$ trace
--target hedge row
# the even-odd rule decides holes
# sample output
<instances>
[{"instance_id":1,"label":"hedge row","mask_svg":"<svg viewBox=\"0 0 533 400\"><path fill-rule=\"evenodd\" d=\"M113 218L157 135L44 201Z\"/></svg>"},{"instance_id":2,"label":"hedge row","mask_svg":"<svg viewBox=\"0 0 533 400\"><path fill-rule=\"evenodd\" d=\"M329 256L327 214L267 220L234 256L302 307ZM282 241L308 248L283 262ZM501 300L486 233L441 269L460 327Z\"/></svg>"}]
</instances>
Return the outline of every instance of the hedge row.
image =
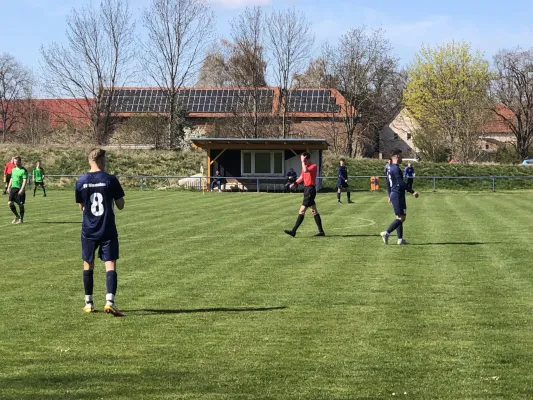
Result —
<instances>
[{"instance_id":1,"label":"hedge row","mask_svg":"<svg viewBox=\"0 0 533 400\"><path fill-rule=\"evenodd\" d=\"M414 164L416 174L415 187L420 190L433 190L434 184L437 190L492 190L493 178L477 179L434 179L426 179L423 177L443 177L510 176L516 179L495 178L495 190L533 189L533 179L528 177L533 174L533 166L512 165L464 164L449 164L422 162ZM122 150L108 150L108 172L124 176L129 175L188 176L198 173L201 165L206 169L206 154L201 151L188 151ZM0 159L4 164L13 154L21 155L27 168L30 169L36 160L41 160L47 174L65 175L84 173L87 169L87 149L79 148L32 148L25 146L2 146L0 150ZM355 176L381 176L380 185L384 189L383 170L385 164L384 160L364 159L347 159L346 164L351 177L350 185L353 190L370 190L370 178L355 178ZM335 190L338 162L338 158L330 153L325 152L324 161L324 185L326 189ZM169 187L178 186L174 179L158 179L148 182L148 188ZM56 186L72 186L74 179L64 178L49 179L49 184ZM124 186L136 187L140 186L140 181L136 179L124 180Z\"/></svg>"}]
</instances>

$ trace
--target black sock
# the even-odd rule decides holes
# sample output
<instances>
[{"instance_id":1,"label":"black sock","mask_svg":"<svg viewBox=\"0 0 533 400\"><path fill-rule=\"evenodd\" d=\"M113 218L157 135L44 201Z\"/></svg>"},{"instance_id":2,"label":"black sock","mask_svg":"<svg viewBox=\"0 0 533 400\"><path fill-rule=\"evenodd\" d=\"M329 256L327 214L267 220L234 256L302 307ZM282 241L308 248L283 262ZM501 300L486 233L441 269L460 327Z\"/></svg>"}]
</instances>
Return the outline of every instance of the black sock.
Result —
<instances>
[{"instance_id":1,"label":"black sock","mask_svg":"<svg viewBox=\"0 0 533 400\"><path fill-rule=\"evenodd\" d=\"M43 191L43 193L46 197L46 191L44 186L42 187Z\"/></svg>"},{"instance_id":2,"label":"black sock","mask_svg":"<svg viewBox=\"0 0 533 400\"><path fill-rule=\"evenodd\" d=\"M400 223L398 227L397 228L397 235L398 239L402 239L403 237L403 222L400 221Z\"/></svg>"},{"instance_id":3,"label":"black sock","mask_svg":"<svg viewBox=\"0 0 533 400\"><path fill-rule=\"evenodd\" d=\"M303 221L304 219L304 214L299 214L295 224L293 228L292 229L293 232L296 232L299 227Z\"/></svg>"},{"instance_id":4,"label":"black sock","mask_svg":"<svg viewBox=\"0 0 533 400\"><path fill-rule=\"evenodd\" d=\"M350 193L352 192L348 191L347 192L347 198L349 202L350 200Z\"/></svg>"},{"instance_id":5,"label":"black sock","mask_svg":"<svg viewBox=\"0 0 533 400\"><path fill-rule=\"evenodd\" d=\"M399 225L401 225L401 221L399 219L395 219L391 224L387 230L388 235L398 228Z\"/></svg>"},{"instance_id":6,"label":"black sock","mask_svg":"<svg viewBox=\"0 0 533 400\"><path fill-rule=\"evenodd\" d=\"M14 215L18 218L20 218L20 217L18 213L14 204L12 204L11 203L10 208Z\"/></svg>"},{"instance_id":7,"label":"black sock","mask_svg":"<svg viewBox=\"0 0 533 400\"><path fill-rule=\"evenodd\" d=\"M337 192L337 198L339 202L341 199L341 193L339 192Z\"/></svg>"},{"instance_id":8,"label":"black sock","mask_svg":"<svg viewBox=\"0 0 533 400\"><path fill-rule=\"evenodd\" d=\"M34 187L33 196L35 196L37 188L36 186Z\"/></svg>"},{"instance_id":9,"label":"black sock","mask_svg":"<svg viewBox=\"0 0 533 400\"><path fill-rule=\"evenodd\" d=\"M85 295L92 295L93 293L93 287L94 283L93 276L93 270L84 270L83 273L83 282L85 293Z\"/></svg>"},{"instance_id":10,"label":"black sock","mask_svg":"<svg viewBox=\"0 0 533 400\"><path fill-rule=\"evenodd\" d=\"M19 204L20 214L20 219L22 220L24 219L25 207L25 206L21 204L20 206Z\"/></svg>"},{"instance_id":11,"label":"black sock","mask_svg":"<svg viewBox=\"0 0 533 400\"><path fill-rule=\"evenodd\" d=\"M106 276L106 293L110 293L114 295L116 295L117 287L117 282L118 280L116 271L111 270L113 271L107 271Z\"/></svg>"},{"instance_id":12,"label":"black sock","mask_svg":"<svg viewBox=\"0 0 533 400\"><path fill-rule=\"evenodd\" d=\"M322 223L320 215L318 213L314 215L314 218L317 226L319 230L319 232L323 232Z\"/></svg>"}]
</instances>

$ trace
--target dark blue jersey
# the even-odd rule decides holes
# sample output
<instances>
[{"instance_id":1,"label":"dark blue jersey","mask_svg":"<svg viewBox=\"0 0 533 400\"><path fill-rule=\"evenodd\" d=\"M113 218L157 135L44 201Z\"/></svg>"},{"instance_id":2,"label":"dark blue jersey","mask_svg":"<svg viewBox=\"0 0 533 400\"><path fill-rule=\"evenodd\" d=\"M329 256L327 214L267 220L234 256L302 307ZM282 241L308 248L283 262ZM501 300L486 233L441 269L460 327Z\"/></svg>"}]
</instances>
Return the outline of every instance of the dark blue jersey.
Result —
<instances>
[{"instance_id":1,"label":"dark blue jersey","mask_svg":"<svg viewBox=\"0 0 533 400\"><path fill-rule=\"evenodd\" d=\"M83 215L82 236L87 239L96 240L107 240L117 237L118 235L115 223L114 201L124 197L124 192L117 178L103 171L97 172L90 172L81 176L76 183L76 203L82 204L84 208Z\"/></svg>"},{"instance_id":2,"label":"dark blue jersey","mask_svg":"<svg viewBox=\"0 0 533 400\"><path fill-rule=\"evenodd\" d=\"M412 166L410 167L406 167L404 173L405 178L414 178L414 173L415 175L414 168Z\"/></svg>"},{"instance_id":3,"label":"dark blue jersey","mask_svg":"<svg viewBox=\"0 0 533 400\"><path fill-rule=\"evenodd\" d=\"M348 172L346 166L339 166L338 169L338 178L344 180L344 181L348 180Z\"/></svg>"},{"instance_id":4,"label":"dark blue jersey","mask_svg":"<svg viewBox=\"0 0 533 400\"><path fill-rule=\"evenodd\" d=\"M408 186L403 179L403 175L400 167L396 164L391 164L389 171L389 181L392 194L393 193L405 194L405 190L413 194L413 190L408 188Z\"/></svg>"},{"instance_id":5,"label":"dark blue jersey","mask_svg":"<svg viewBox=\"0 0 533 400\"><path fill-rule=\"evenodd\" d=\"M386 185L387 191L390 197L390 195L391 190L389 173L390 169L390 165L391 164L387 163L384 168L384 172Z\"/></svg>"}]
</instances>

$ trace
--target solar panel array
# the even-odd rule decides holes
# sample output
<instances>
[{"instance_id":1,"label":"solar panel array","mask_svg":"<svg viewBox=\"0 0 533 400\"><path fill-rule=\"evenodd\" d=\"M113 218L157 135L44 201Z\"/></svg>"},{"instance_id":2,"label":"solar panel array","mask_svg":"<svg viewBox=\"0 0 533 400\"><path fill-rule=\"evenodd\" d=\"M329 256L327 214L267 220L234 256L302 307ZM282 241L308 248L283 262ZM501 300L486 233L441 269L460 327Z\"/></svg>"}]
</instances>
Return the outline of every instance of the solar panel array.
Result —
<instances>
[{"instance_id":1,"label":"solar panel array","mask_svg":"<svg viewBox=\"0 0 533 400\"><path fill-rule=\"evenodd\" d=\"M246 89L181 89L178 93L177 102L189 113L220 113L243 112L252 110L254 105L254 91ZM111 111L117 113L169 113L169 105L167 91L160 89L116 89L111 105ZM290 90L287 95L288 104L287 108L289 112L314 113L337 112L339 108L330 90ZM258 112L272 113L274 91L270 89L259 89L256 94L258 101Z\"/></svg>"},{"instance_id":2,"label":"solar panel array","mask_svg":"<svg viewBox=\"0 0 533 400\"><path fill-rule=\"evenodd\" d=\"M311 89L307 90L292 90L287 93L287 109L289 112L312 113L319 113L338 112L340 107L336 103L336 98L332 96L330 90L324 90Z\"/></svg>"}]
</instances>

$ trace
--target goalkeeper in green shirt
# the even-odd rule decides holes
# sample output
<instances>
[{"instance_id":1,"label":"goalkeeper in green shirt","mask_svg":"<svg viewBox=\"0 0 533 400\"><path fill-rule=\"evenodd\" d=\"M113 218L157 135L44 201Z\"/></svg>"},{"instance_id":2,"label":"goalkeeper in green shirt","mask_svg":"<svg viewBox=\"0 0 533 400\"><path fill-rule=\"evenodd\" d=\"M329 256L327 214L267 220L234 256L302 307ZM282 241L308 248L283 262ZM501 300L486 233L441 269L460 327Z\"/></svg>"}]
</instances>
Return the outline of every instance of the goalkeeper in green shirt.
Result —
<instances>
[{"instance_id":1,"label":"goalkeeper in green shirt","mask_svg":"<svg viewBox=\"0 0 533 400\"><path fill-rule=\"evenodd\" d=\"M44 174L45 176L44 170L41 166L40 161L37 161L35 167L32 172L33 179L34 185L33 197L35 197L36 191L38 186L39 186L43 189L44 197L46 197L46 192L44 182Z\"/></svg>"}]
</instances>

